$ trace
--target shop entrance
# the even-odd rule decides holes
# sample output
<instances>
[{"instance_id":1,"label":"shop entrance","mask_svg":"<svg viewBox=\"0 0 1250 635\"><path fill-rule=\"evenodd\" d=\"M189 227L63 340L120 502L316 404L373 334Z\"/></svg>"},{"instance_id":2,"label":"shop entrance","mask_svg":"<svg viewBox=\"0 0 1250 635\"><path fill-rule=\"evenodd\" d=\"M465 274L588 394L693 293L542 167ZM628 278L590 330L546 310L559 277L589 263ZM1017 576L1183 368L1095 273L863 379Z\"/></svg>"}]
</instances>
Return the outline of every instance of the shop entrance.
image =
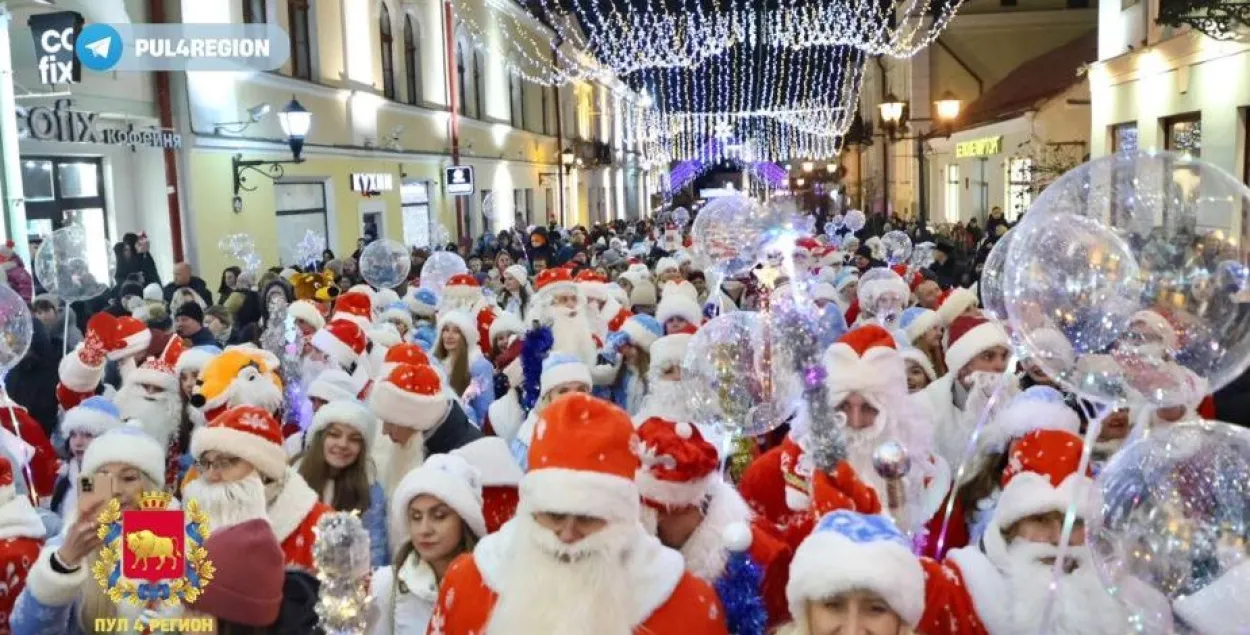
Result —
<instances>
[{"instance_id":1,"label":"shop entrance","mask_svg":"<svg viewBox=\"0 0 1250 635\"><path fill-rule=\"evenodd\" d=\"M71 224L80 225L89 237L104 237L104 240L90 240L87 256L88 269L100 280L108 280L108 252L114 239L109 235L106 213L106 197L102 158L85 157L23 156L21 165L27 222L26 230L28 239L45 238L54 231Z\"/></svg>"}]
</instances>

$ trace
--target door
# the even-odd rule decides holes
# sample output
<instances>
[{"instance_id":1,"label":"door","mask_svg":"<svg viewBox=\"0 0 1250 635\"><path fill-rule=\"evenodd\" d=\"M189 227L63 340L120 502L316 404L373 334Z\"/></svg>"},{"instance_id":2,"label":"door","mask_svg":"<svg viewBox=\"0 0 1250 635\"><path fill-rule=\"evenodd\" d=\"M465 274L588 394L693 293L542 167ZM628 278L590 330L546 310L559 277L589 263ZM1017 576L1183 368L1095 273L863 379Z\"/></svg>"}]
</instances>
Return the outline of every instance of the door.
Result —
<instances>
[{"instance_id":1,"label":"door","mask_svg":"<svg viewBox=\"0 0 1250 635\"><path fill-rule=\"evenodd\" d=\"M57 229L73 224L81 226L92 240L88 241L87 265L90 271L98 280L111 282L109 275L109 254L114 238L108 235L102 162L101 158L31 156L22 158L22 177L27 218L26 230L28 237L45 237Z\"/></svg>"},{"instance_id":2,"label":"door","mask_svg":"<svg viewBox=\"0 0 1250 635\"><path fill-rule=\"evenodd\" d=\"M385 202L375 199L361 200L358 207L359 217L359 238L363 238L367 244L377 239L386 237L385 226Z\"/></svg>"},{"instance_id":3,"label":"door","mask_svg":"<svg viewBox=\"0 0 1250 635\"><path fill-rule=\"evenodd\" d=\"M410 179L405 179L401 185L401 206L404 240L405 244L411 247L429 247L431 242L431 234L429 204L429 182Z\"/></svg>"}]
</instances>

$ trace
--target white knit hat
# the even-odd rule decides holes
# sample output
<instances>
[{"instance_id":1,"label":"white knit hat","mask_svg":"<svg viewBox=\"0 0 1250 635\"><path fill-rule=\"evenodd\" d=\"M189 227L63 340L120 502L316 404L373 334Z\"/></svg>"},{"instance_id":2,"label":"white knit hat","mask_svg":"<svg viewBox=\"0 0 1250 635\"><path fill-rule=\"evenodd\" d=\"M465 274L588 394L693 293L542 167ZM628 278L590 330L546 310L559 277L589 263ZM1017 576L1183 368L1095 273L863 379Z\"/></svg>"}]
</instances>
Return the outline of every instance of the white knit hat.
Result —
<instances>
[{"instance_id":1,"label":"white knit hat","mask_svg":"<svg viewBox=\"0 0 1250 635\"><path fill-rule=\"evenodd\" d=\"M164 302L163 289L159 284L153 282L144 287L143 294L143 299L150 302Z\"/></svg>"},{"instance_id":2,"label":"white knit hat","mask_svg":"<svg viewBox=\"0 0 1250 635\"><path fill-rule=\"evenodd\" d=\"M686 333L677 333L657 339L651 346L649 350L651 364L659 368L663 368L668 365L680 365L684 359L685 353L690 340L693 336Z\"/></svg>"},{"instance_id":3,"label":"white knit hat","mask_svg":"<svg viewBox=\"0 0 1250 635\"><path fill-rule=\"evenodd\" d=\"M572 382L580 382L589 387L593 384L591 374L587 365L574 355L562 353L552 353L543 361L540 382L540 394L544 395L557 386Z\"/></svg>"},{"instance_id":4,"label":"white knit hat","mask_svg":"<svg viewBox=\"0 0 1250 635\"><path fill-rule=\"evenodd\" d=\"M85 400L65 413L59 427L62 436L67 439L73 432L83 432L97 437L112 429L121 426L119 410L111 401L101 396L94 396Z\"/></svg>"},{"instance_id":5,"label":"white knit hat","mask_svg":"<svg viewBox=\"0 0 1250 635\"><path fill-rule=\"evenodd\" d=\"M523 335L526 329L521 319L516 316L512 313L507 311L500 311L495 314L495 318L491 324L489 331L489 336L492 343L500 335L506 333L519 335Z\"/></svg>"},{"instance_id":6,"label":"white knit hat","mask_svg":"<svg viewBox=\"0 0 1250 635\"><path fill-rule=\"evenodd\" d=\"M477 349L479 342L479 335L475 319L467 312L460 310L454 310L440 313L436 328L437 337L441 340L443 329L448 325L456 327L461 333L465 341L466 350L471 351Z\"/></svg>"},{"instance_id":7,"label":"white knit hat","mask_svg":"<svg viewBox=\"0 0 1250 635\"><path fill-rule=\"evenodd\" d=\"M684 281L680 283L669 282L664 285L660 301L656 309L655 316L661 325L665 324L670 318L679 317L696 326L702 323L702 310L697 298L697 293L691 283Z\"/></svg>"},{"instance_id":8,"label":"white knit hat","mask_svg":"<svg viewBox=\"0 0 1250 635\"><path fill-rule=\"evenodd\" d=\"M308 397L314 397L329 402L355 399L363 387L358 385L351 375L338 368L330 368L323 371L317 376L309 387L306 393Z\"/></svg>"},{"instance_id":9,"label":"white knit hat","mask_svg":"<svg viewBox=\"0 0 1250 635\"><path fill-rule=\"evenodd\" d=\"M297 300L289 305L287 309L287 314L306 323L315 329L320 329L324 327L326 323L325 318L313 303L307 300Z\"/></svg>"},{"instance_id":10,"label":"white knit hat","mask_svg":"<svg viewBox=\"0 0 1250 635\"><path fill-rule=\"evenodd\" d=\"M111 463L120 463L137 468L156 484L164 485L167 458L165 450L158 442L144 431L137 422L133 420L108 431L92 440L84 454L80 473L87 475L94 474L101 466Z\"/></svg>"},{"instance_id":11,"label":"white knit hat","mask_svg":"<svg viewBox=\"0 0 1250 635\"><path fill-rule=\"evenodd\" d=\"M520 264L514 264L504 269L503 276L506 278L511 278L515 280L523 287L528 286L528 272L524 266Z\"/></svg>"},{"instance_id":12,"label":"white knit hat","mask_svg":"<svg viewBox=\"0 0 1250 635\"><path fill-rule=\"evenodd\" d=\"M453 509L475 535L480 538L486 534L486 525L482 509L483 504L481 476L478 471L462 457L450 454L436 454L429 457L418 467L407 473L396 487L391 497L389 507L389 533L392 550L408 540L408 509L414 499L422 495L433 496Z\"/></svg>"},{"instance_id":13,"label":"white knit hat","mask_svg":"<svg viewBox=\"0 0 1250 635\"><path fill-rule=\"evenodd\" d=\"M379 424L377 417L362 403L356 399L331 401L317 410L308 431L308 438L332 424L336 423L349 426L361 434L364 440L364 456L369 456L369 451L375 438L378 434Z\"/></svg>"}]
</instances>

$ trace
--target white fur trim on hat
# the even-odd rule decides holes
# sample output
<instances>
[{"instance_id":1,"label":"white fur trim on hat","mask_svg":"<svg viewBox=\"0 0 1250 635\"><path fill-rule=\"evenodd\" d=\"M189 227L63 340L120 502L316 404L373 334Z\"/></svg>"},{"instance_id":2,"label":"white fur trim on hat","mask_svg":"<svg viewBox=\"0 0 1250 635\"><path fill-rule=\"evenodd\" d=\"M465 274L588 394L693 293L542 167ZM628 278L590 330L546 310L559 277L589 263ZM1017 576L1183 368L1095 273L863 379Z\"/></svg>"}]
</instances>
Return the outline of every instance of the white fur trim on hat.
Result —
<instances>
[{"instance_id":1,"label":"white fur trim on hat","mask_svg":"<svg viewBox=\"0 0 1250 635\"><path fill-rule=\"evenodd\" d=\"M214 451L245 460L263 475L273 479L281 479L287 471L287 455L282 445L272 443L257 435L245 431L219 426L199 427L193 432L191 442L191 454L193 458L198 458L208 451Z\"/></svg>"},{"instance_id":2,"label":"white fur trim on hat","mask_svg":"<svg viewBox=\"0 0 1250 635\"><path fill-rule=\"evenodd\" d=\"M693 335L683 333L679 333L659 338L653 343L649 349L651 364L656 365L661 369L666 365L679 364L683 362L688 344Z\"/></svg>"},{"instance_id":3,"label":"white fur trim on hat","mask_svg":"<svg viewBox=\"0 0 1250 635\"><path fill-rule=\"evenodd\" d=\"M366 331L366 335L370 341L372 341L376 347L389 348L400 344L403 340L398 331L394 326L388 323L382 323L373 326Z\"/></svg>"},{"instance_id":4,"label":"white fur trim on hat","mask_svg":"<svg viewBox=\"0 0 1250 635\"><path fill-rule=\"evenodd\" d=\"M1244 601L1250 589L1250 562L1243 560L1198 591L1175 601L1173 605L1177 615L1190 627L1207 635L1234 635L1244 632L1246 625L1250 623L1250 604Z\"/></svg>"},{"instance_id":5,"label":"white fur trim on hat","mask_svg":"<svg viewBox=\"0 0 1250 635\"><path fill-rule=\"evenodd\" d=\"M112 429L121 425L120 419L98 409L80 406L68 410L64 415L59 425L61 436L67 439L73 432L83 432L97 437Z\"/></svg>"},{"instance_id":6,"label":"white fur trim on hat","mask_svg":"<svg viewBox=\"0 0 1250 635\"><path fill-rule=\"evenodd\" d=\"M1077 501L1077 519L1090 518L1091 504L1087 497L1093 484L1093 480L1076 473L1071 474L1057 487L1053 487L1047 475L1027 471L1014 475L1002 490L990 521L983 535L983 545L987 556L997 565L1004 568L1008 563L1008 545L1002 532L1019 520L1034 515L1055 512L1065 512L1072 501Z\"/></svg>"},{"instance_id":7,"label":"white fur trim on hat","mask_svg":"<svg viewBox=\"0 0 1250 635\"><path fill-rule=\"evenodd\" d=\"M91 367L82 362L78 354L84 344L80 343L74 350L62 358L58 368L58 377L68 390L81 393L94 392L103 378L106 364L102 363L96 367Z\"/></svg>"},{"instance_id":8,"label":"white fur trim on hat","mask_svg":"<svg viewBox=\"0 0 1250 635\"><path fill-rule=\"evenodd\" d=\"M906 397L906 366L898 350L885 346L874 346L868 349L861 358L849 344L838 342L829 347L824 354L823 363L826 370L826 383L833 398L855 392L867 398L874 398L881 403L888 403L894 396Z\"/></svg>"},{"instance_id":9,"label":"white fur trim on hat","mask_svg":"<svg viewBox=\"0 0 1250 635\"><path fill-rule=\"evenodd\" d=\"M631 523L638 523L642 514L638 489L634 481L606 473L558 468L543 468L526 472L519 487L519 505L530 512L545 512L587 516L612 521Z\"/></svg>"},{"instance_id":10,"label":"white fur trim on hat","mask_svg":"<svg viewBox=\"0 0 1250 635\"><path fill-rule=\"evenodd\" d=\"M383 311L379 317L379 321L384 322L393 322L397 321L404 324L410 330L413 326L413 318L411 312L406 308L401 308L396 305Z\"/></svg>"},{"instance_id":11,"label":"white fur trim on hat","mask_svg":"<svg viewBox=\"0 0 1250 635\"><path fill-rule=\"evenodd\" d=\"M363 361L362 356L357 354L349 345L341 341L328 330L322 328L314 333L310 341L313 346L327 355L335 364L345 368L352 364L357 364Z\"/></svg>"},{"instance_id":12,"label":"white fur trim on hat","mask_svg":"<svg viewBox=\"0 0 1250 635\"><path fill-rule=\"evenodd\" d=\"M719 473L713 472L693 480L684 482L660 480L648 468L642 467L637 471L635 479L641 496L645 499L670 508L688 507L700 504L707 495L713 480L719 478Z\"/></svg>"},{"instance_id":13,"label":"white fur trim on hat","mask_svg":"<svg viewBox=\"0 0 1250 635\"><path fill-rule=\"evenodd\" d=\"M659 258L655 265L654 271L657 276L661 275L667 271L678 270L680 266L676 259L669 257Z\"/></svg>"},{"instance_id":14,"label":"white fur trim on hat","mask_svg":"<svg viewBox=\"0 0 1250 635\"><path fill-rule=\"evenodd\" d=\"M433 396L425 396L405 391L388 381L381 381L374 384L369 395L368 406L383 422L423 431L431 429L446 417L449 401L448 395L444 390Z\"/></svg>"},{"instance_id":15,"label":"white fur trim on hat","mask_svg":"<svg viewBox=\"0 0 1250 635\"><path fill-rule=\"evenodd\" d=\"M974 292L966 288L958 287L953 290L936 311L943 325L949 326L954 319L965 312L969 308L977 304L977 298Z\"/></svg>"},{"instance_id":16,"label":"white fur trim on hat","mask_svg":"<svg viewBox=\"0 0 1250 635\"><path fill-rule=\"evenodd\" d=\"M818 601L852 590L870 590L880 595L907 625L913 628L917 626L924 612L926 592L924 571L917 557L901 544L887 540L859 544L833 531L817 531L805 538L795 552L786 589L786 595L792 615L805 618L807 601Z\"/></svg>"},{"instance_id":17,"label":"white fur trim on hat","mask_svg":"<svg viewBox=\"0 0 1250 635\"><path fill-rule=\"evenodd\" d=\"M140 366L129 371L123 382L127 384L141 384L160 388L169 393L176 393L179 389L179 380L176 372L169 372Z\"/></svg>"},{"instance_id":18,"label":"white fur trim on hat","mask_svg":"<svg viewBox=\"0 0 1250 635\"><path fill-rule=\"evenodd\" d=\"M410 536L408 529L408 508L412 501L420 495L430 495L451 507L478 538L485 536L487 532L484 518L481 476L477 469L460 456L448 454L437 454L429 457L418 467L407 473L396 487L391 497L389 508L389 533L391 537L392 548L396 548Z\"/></svg>"},{"instance_id":19,"label":"white fur trim on hat","mask_svg":"<svg viewBox=\"0 0 1250 635\"><path fill-rule=\"evenodd\" d=\"M176 363L175 369L178 374L185 372L193 372L197 373L217 355L222 351L206 347L194 347L184 351L180 354Z\"/></svg>"},{"instance_id":20,"label":"white fur trim on hat","mask_svg":"<svg viewBox=\"0 0 1250 635\"><path fill-rule=\"evenodd\" d=\"M452 451L451 454L461 457L479 470L483 487L498 486L506 486L517 487L525 475L513 456L505 439L497 436L484 436Z\"/></svg>"},{"instance_id":21,"label":"white fur trim on hat","mask_svg":"<svg viewBox=\"0 0 1250 635\"><path fill-rule=\"evenodd\" d=\"M620 330L627 335L632 343L649 351L653 343L658 340L659 336L645 328L641 323L635 320L626 320Z\"/></svg>"},{"instance_id":22,"label":"white fur trim on hat","mask_svg":"<svg viewBox=\"0 0 1250 635\"><path fill-rule=\"evenodd\" d=\"M475 318L467 312L459 310L440 312L436 328L436 335L441 340L443 329L449 325L456 327L461 332L469 351L477 349L479 336Z\"/></svg>"},{"instance_id":23,"label":"white fur trim on hat","mask_svg":"<svg viewBox=\"0 0 1250 635\"><path fill-rule=\"evenodd\" d=\"M673 294L665 293L656 308L655 317L662 326L672 317L679 317L693 325L699 325L702 321L702 309L698 302L681 293ZM669 284L665 288L672 288Z\"/></svg>"},{"instance_id":24,"label":"white fur trim on hat","mask_svg":"<svg viewBox=\"0 0 1250 635\"><path fill-rule=\"evenodd\" d=\"M511 278L517 281L522 286L526 286L528 283L529 276L528 272L524 266L519 264L514 264L504 269L503 276L506 278Z\"/></svg>"},{"instance_id":25,"label":"white fur trim on hat","mask_svg":"<svg viewBox=\"0 0 1250 635\"><path fill-rule=\"evenodd\" d=\"M1048 401L1040 399L1021 399L1022 394L1011 401L995 418L996 427L1002 434L1002 441L1018 439L1035 430L1061 430L1080 436L1080 419L1076 412L1065 403Z\"/></svg>"},{"instance_id":26,"label":"white fur trim on hat","mask_svg":"<svg viewBox=\"0 0 1250 635\"><path fill-rule=\"evenodd\" d=\"M164 485L167 459L165 449L153 438L139 428L137 423L129 422L97 437L90 442L84 454L81 469L83 475L93 475L101 466L111 463L120 463L137 468L150 478L155 484Z\"/></svg>"},{"instance_id":27,"label":"white fur trim on hat","mask_svg":"<svg viewBox=\"0 0 1250 635\"><path fill-rule=\"evenodd\" d=\"M563 384L574 382L579 382L589 387L593 385L590 369L585 364L574 361L570 361L554 365L542 371L540 379L540 395L544 395L554 388Z\"/></svg>"},{"instance_id":28,"label":"white fur trim on hat","mask_svg":"<svg viewBox=\"0 0 1250 635\"><path fill-rule=\"evenodd\" d=\"M498 311L489 329L489 334L492 344L499 335L506 333L521 335L525 333L526 329L521 319L512 313L507 311Z\"/></svg>"},{"instance_id":29,"label":"white fur trim on hat","mask_svg":"<svg viewBox=\"0 0 1250 635\"><path fill-rule=\"evenodd\" d=\"M832 284L823 281L815 284L811 287L810 296L813 301L820 300L837 301L839 298L839 294Z\"/></svg>"},{"instance_id":30,"label":"white fur trim on hat","mask_svg":"<svg viewBox=\"0 0 1250 635\"><path fill-rule=\"evenodd\" d=\"M308 430L309 438L320 430L332 424L337 423L349 426L361 434L364 440L364 456L367 457L374 439L378 433L379 425L377 417L363 404L355 399L331 401L319 408L313 418L312 424Z\"/></svg>"},{"instance_id":31,"label":"white fur trim on hat","mask_svg":"<svg viewBox=\"0 0 1250 635\"><path fill-rule=\"evenodd\" d=\"M287 309L287 314L298 320L304 321L315 329L322 329L325 325L325 319L313 303L307 300L297 300L289 305Z\"/></svg>"},{"instance_id":32,"label":"white fur trim on hat","mask_svg":"<svg viewBox=\"0 0 1250 635\"><path fill-rule=\"evenodd\" d=\"M1010 341L1006 333L1000 325L991 319L969 330L948 346L945 356L946 365L950 372L957 373L975 357L982 352L995 347L1010 348Z\"/></svg>"},{"instance_id":33,"label":"white fur trim on hat","mask_svg":"<svg viewBox=\"0 0 1250 635\"><path fill-rule=\"evenodd\" d=\"M307 390L307 396L317 398L327 402L356 399L362 387L346 372L337 368L331 368L322 371L314 380Z\"/></svg>"},{"instance_id":34,"label":"white fur trim on hat","mask_svg":"<svg viewBox=\"0 0 1250 635\"><path fill-rule=\"evenodd\" d=\"M901 355L905 361L912 361L919 365L924 371L930 382L934 381L937 379L935 370L931 361L923 351L910 347L902 350Z\"/></svg>"},{"instance_id":35,"label":"white fur trim on hat","mask_svg":"<svg viewBox=\"0 0 1250 635\"><path fill-rule=\"evenodd\" d=\"M922 335L941 323L941 318L936 311L926 310L916 317L905 329L906 334L910 342L915 342Z\"/></svg>"}]
</instances>

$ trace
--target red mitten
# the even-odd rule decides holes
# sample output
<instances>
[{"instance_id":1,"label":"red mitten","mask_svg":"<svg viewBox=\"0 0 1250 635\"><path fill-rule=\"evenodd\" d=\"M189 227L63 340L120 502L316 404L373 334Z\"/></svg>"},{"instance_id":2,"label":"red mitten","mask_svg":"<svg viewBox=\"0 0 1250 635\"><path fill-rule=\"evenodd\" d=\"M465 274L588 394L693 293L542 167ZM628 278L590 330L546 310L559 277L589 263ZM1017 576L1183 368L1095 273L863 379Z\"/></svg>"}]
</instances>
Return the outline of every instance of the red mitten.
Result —
<instances>
[{"instance_id":1,"label":"red mitten","mask_svg":"<svg viewBox=\"0 0 1250 635\"><path fill-rule=\"evenodd\" d=\"M109 348L108 358L115 361L134 356L147 350L151 342L151 332L144 322L129 316L125 316L116 319L116 325Z\"/></svg>"},{"instance_id":2,"label":"red mitten","mask_svg":"<svg viewBox=\"0 0 1250 635\"><path fill-rule=\"evenodd\" d=\"M87 331L82 345L78 350L78 357L86 367L95 368L104 364L109 348L108 340L116 329L116 318L108 313L100 312L90 318L87 325Z\"/></svg>"},{"instance_id":3,"label":"red mitten","mask_svg":"<svg viewBox=\"0 0 1250 635\"><path fill-rule=\"evenodd\" d=\"M873 488L859 480L853 468L845 461L841 461L831 474L819 470L814 474L812 488L813 510L817 518L832 511L844 509L869 514L881 513L881 506L878 496Z\"/></svg>"},{"instance_id":4,"label":"red mitten","mask_svg":"<svg viewBox=\"0 0 1250 635\"><path fill-rule=\"evenodd\" d=\"M67 411L79 405L81 402L94 395L94 392L82 392L76 391L68 387L63 383L58 382L56 389L56 395L58 403L62 411Z\"/></svg>"}]
</instances>

